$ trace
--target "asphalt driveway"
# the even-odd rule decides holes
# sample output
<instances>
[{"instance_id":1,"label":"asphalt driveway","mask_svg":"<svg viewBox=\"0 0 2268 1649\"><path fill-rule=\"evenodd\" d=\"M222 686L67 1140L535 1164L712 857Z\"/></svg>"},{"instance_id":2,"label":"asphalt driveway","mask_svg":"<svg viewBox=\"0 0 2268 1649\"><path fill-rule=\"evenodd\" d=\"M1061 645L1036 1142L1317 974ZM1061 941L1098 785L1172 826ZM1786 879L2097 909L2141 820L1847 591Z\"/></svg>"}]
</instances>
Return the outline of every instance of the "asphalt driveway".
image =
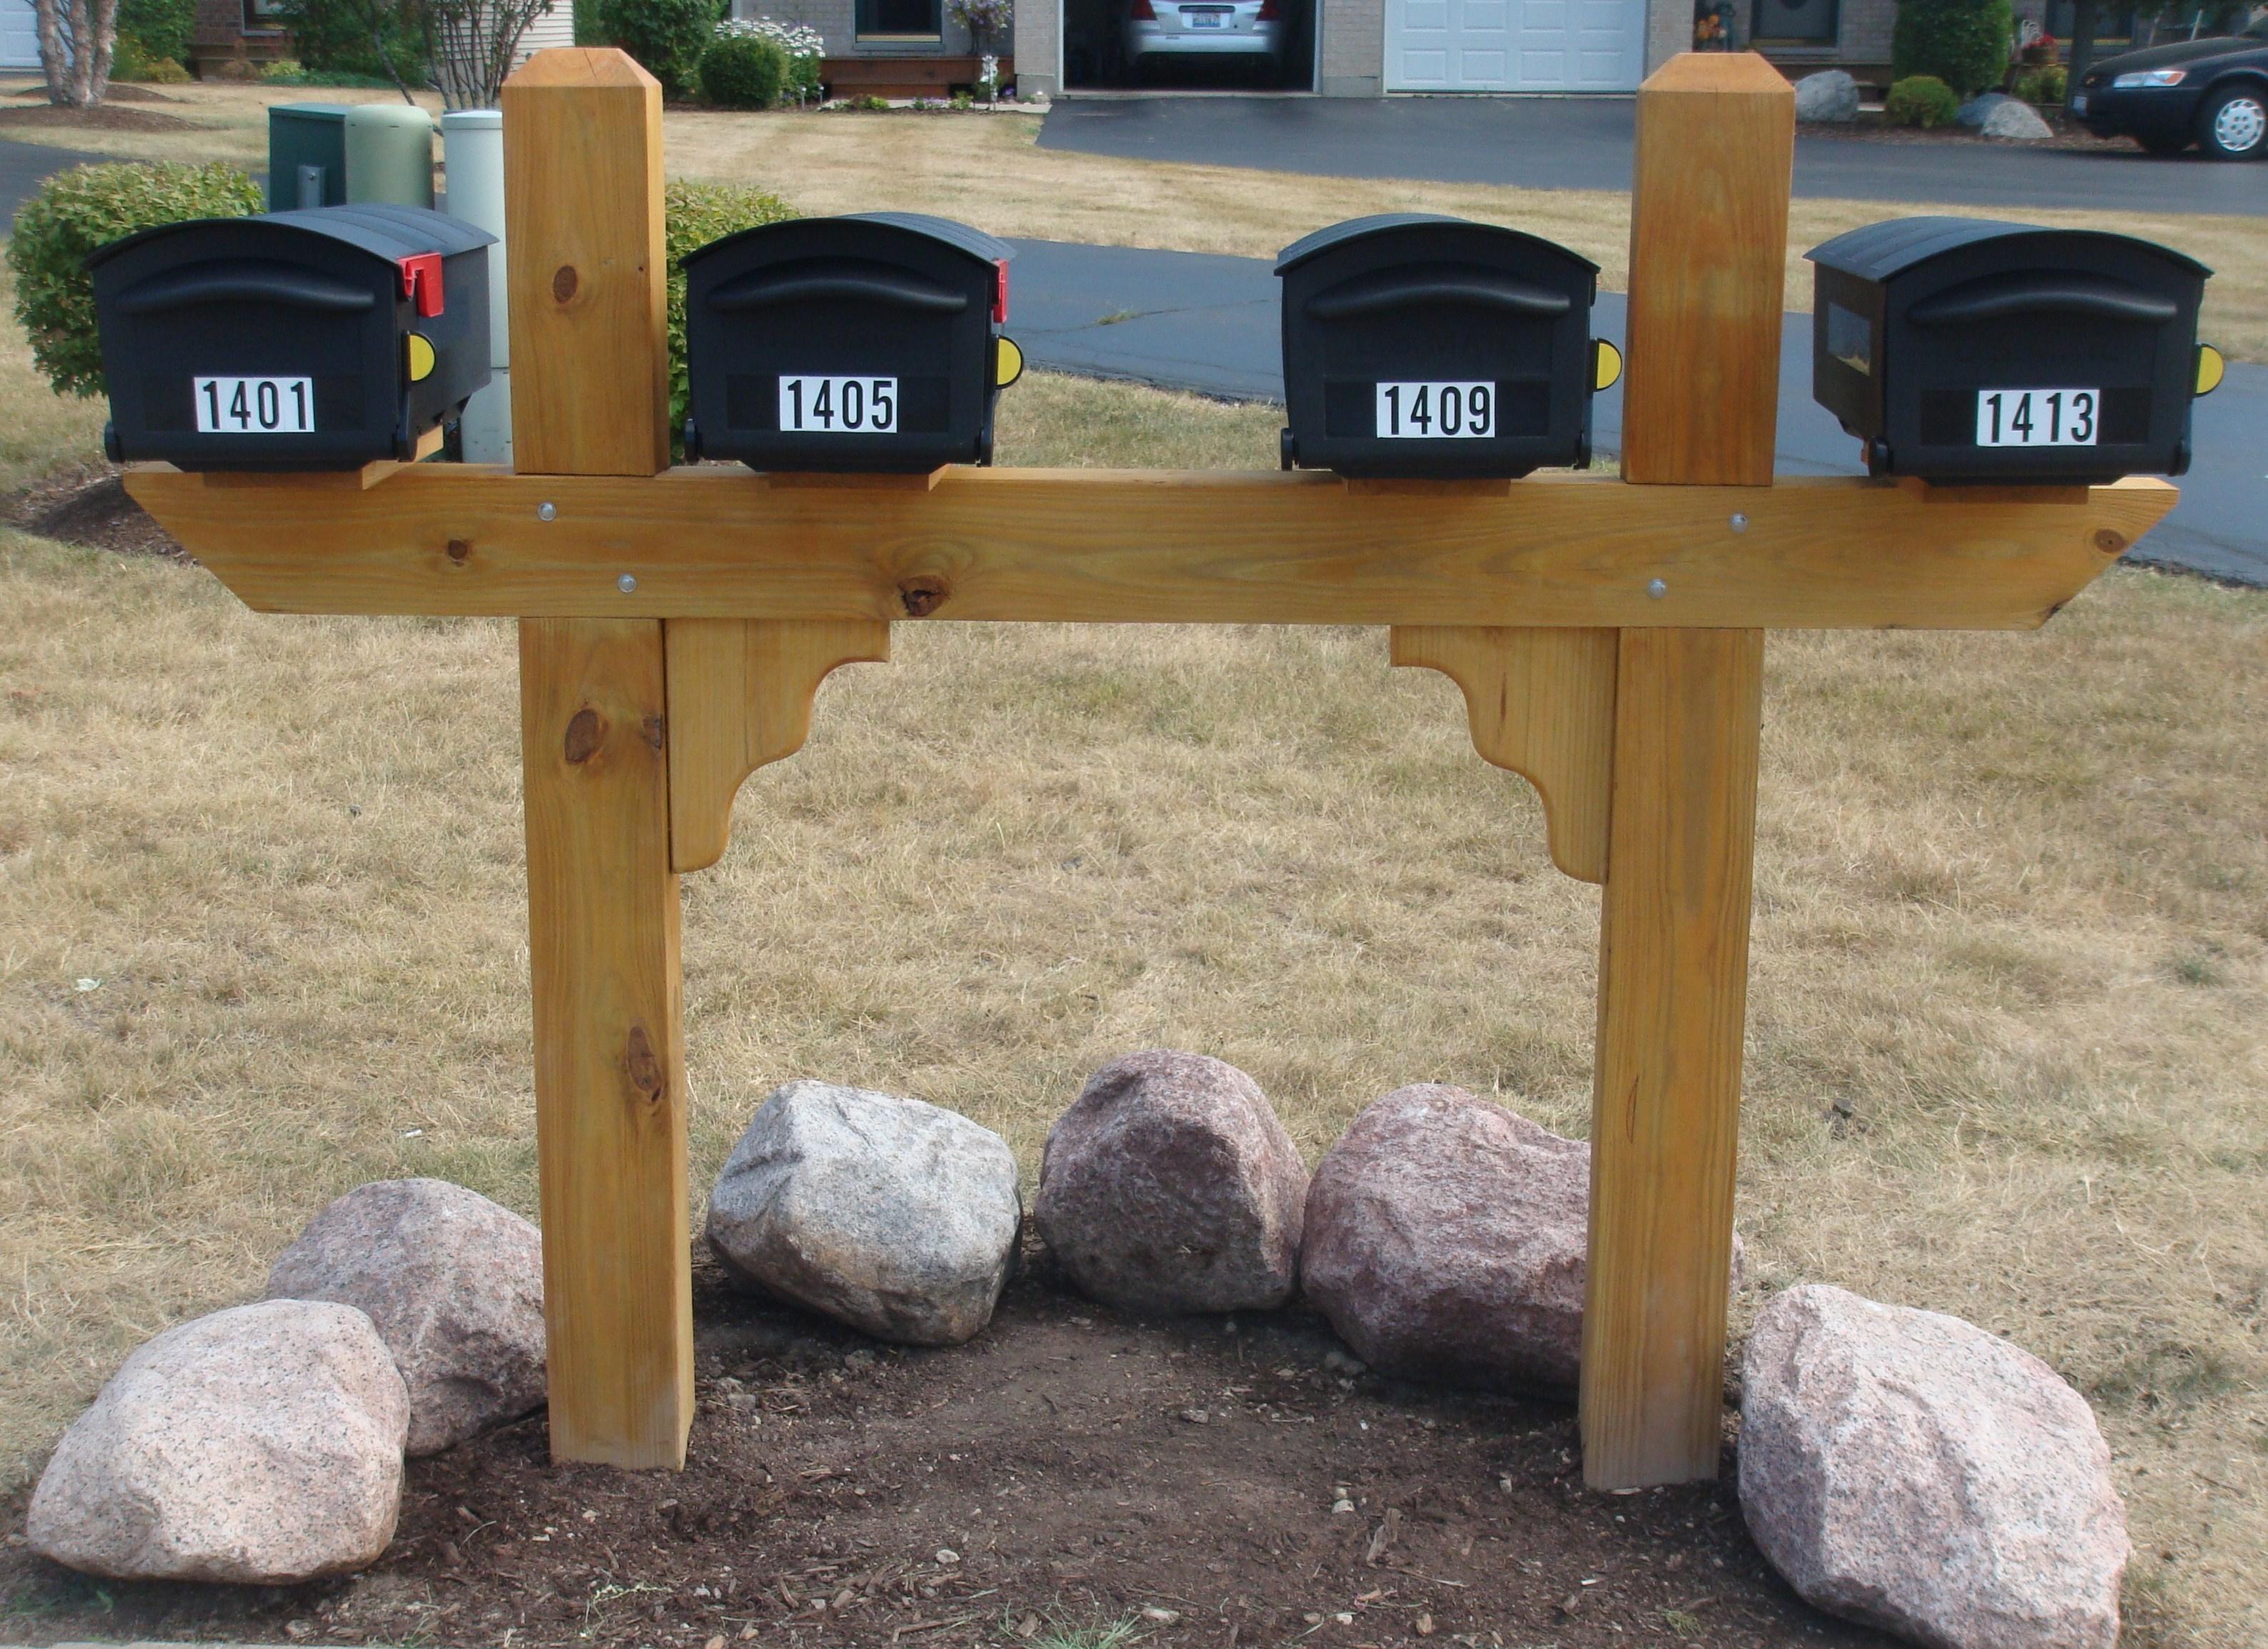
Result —
<instances>
[{"instance_id":1,"label":"asphalt driveway","mask_svg":"<svg viewBox=\"0 0 2268 1649\"><path fill-rule=\"evenodd\" d=\"M1074 374L1145 382L1232 400L1282 401L1278 283L1265 260L1025 240L1017 242L1011 332L1035 366ZM2268 588L2268 367L2235 364L2219 390L2197 403L2193 427L2196 460L2176 510L2132 551L2132 558ZM1809 316L1789 314L1782 339L1777 469L1791 475L1864 474L1856 443L1811 397ZM1618 386L1594 401L1594 441L1602 452L1619 449L1622 394ZM1595 313L1599 333L1618 342L1624 336L1625 303L1620 294L1601 294Z\"/></svg>"},{"instance_id":2,"label":"asphalt driveway","mask_svg":"<svg viewBox=\"0 0 2268 1649\"><path fill-rule=\"evenodd\" d=\"M1057 99L1043 120L1041 146L1116 157L1324 175L1623 191L1631 187L1635 102L1629 96L1336 99L1211 97ZM2088 151L1885 143L1801 136L1796 143L1793 184L1797 195L2011 208L2131 209L2186 213L2268 216L2268 166L2212 162L2194 154L2166 160L2133 151Z\"/></svg>"}]
</instances>

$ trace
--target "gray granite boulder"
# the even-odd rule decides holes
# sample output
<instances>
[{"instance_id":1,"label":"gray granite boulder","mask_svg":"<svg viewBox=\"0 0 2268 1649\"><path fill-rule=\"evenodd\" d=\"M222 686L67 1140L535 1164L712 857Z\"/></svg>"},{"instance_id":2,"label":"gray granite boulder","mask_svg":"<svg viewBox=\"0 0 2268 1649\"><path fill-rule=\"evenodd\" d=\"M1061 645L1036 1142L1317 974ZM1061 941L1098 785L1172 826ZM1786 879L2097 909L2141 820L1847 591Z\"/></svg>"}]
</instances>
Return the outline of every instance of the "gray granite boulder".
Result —
<instances>
[{"instance_id":1,"label":"gray granite boulder","mask_svg":"<svg viewBox=\"0 0 2268 1649\"><path fill-rule=\"evenodd\" d=\"M1989 139L2014 142L2036 142L2050 139L2053 135L2051 128L2030 105L2012 98L2003 101L1986 114L1979 128L1981 135Z\"/></svg>"},{"instance_id":2,"label":"gray granite boulder","mask_svg":"<svg viewBox=\"0 0 2268 1649\"><path fill-rule=\"evenodd\" d=\"M1843 70L1825 70L1804 77L1794 84L1796 117L1799 121L1844 123L1855 122L1859 113L1860 100L1859 85L1852 76Z\"/></svg>"},{"instance_id":3,"label":"gray granite boulder","mask_svg":"<svg viewBox=\"0 0 2268 1649\"><path fill-rule=\"evenodd\" d=\"M409 1395L379 1331L360 1310L328 1302L270 1300L221 1311L173 1328L136 1350L63 1436L33 1494L25 1530L32 1548L71 1569L114 1578L282 1585L357 1570L378 1559L393 1536L400 1507Z\"/></svg>"},{"instance_id":4,"label":"gray granite boulder","mask_svg":"<svg viewBox=\"0 0 2268 1649\"><path fill-rule=\"evenodd\" d=\"M1092 1299L1130 1310L1177 1314L1276 1308L1289 1301L1296 1286L1308 1175L1295 1147L1254 1078L1219 1058L1183 1052L1152 1050L1122 1056L1097 1070L1048 1135L1035 1210L1039 1232L1071 1282Z\"/></svg>"},{"instance_id":5,"label":"gray granite boulder","mask_svg":"<svg viewBox=\"0 0 2268 1649\"><path fill-rule=\"evenodd\" d=\"M1978 92L1960 105L1955 116L1956 123L1971 129L1981 129L1993 112L2004 106L2020 101L2009 94L1997 91Z\"/></svg>"},{"instance_id":6,"label":"gray granite boulder","mask_svg":"<svg viewBox=\"0 0 2268 1649\"><path fill-rule=\"evenodd\" d=\"M769 1095L730 1155L711 1195L705 1234L718 1259L742 1281L886 1340L920 1345L966 1342L986 1326L1012 1269L1021 1218L1016 1161L1005 1140L964 1116L915 1099L801 1078Z\"/></svg>"},{"instance_id":7,"label":"gray granite boulder","mask_svg":"<svg viewBox=\"0 0 2268 1649\"><path fill-rule=\"evenodd\" d=\"M530 1222L469 1189L434 1178L364 1183L318 1213L271 1269L268 1292L271 1299L323 1299L357 1307L374 1321L409 1388L411 1405L408 1454L432 1454L541 1406L546 1395L546 1350L541 1237Z\"/></svg>"},{"instance_id":8,"label":"gray granite boulder","mask_svg":"<svg viewBox=\"0 0 2268 1649\"><path fill-rule=\"evenodd\" d=\"M1514 1113L1454 1086L1422 1084L1396 1090L1367 1107L1319 1162L1308 1198L1301 1267L1304 1291L1360 1358L1379 1372L1403 1378L1560 1395L1573 1392L1579 1380L1587 1240L1590 1152L1587 1144L1555 1135Z\"/></svg>"},{"instance_id":9,"label":"gray granite boulder","mask_svg":"<svg viewBox=\"0 0 2268 1649\"><path fill-rule=\"evenodd\" d=\"M1762 1553L1802 1596L1820 1609L1941 1649L2111 1649L2120 1633L2119 1589L2129 1551L2123 1507L2110 1479L2110 1454L2088 1404L2042 1360L1980 1329L1947 1314L1881 1305L1834 1287L1806 1285L1777 1296L1763 1311L1748 1342L1738 1480L1745 1520Z\"/></svg>"}]
</instances>

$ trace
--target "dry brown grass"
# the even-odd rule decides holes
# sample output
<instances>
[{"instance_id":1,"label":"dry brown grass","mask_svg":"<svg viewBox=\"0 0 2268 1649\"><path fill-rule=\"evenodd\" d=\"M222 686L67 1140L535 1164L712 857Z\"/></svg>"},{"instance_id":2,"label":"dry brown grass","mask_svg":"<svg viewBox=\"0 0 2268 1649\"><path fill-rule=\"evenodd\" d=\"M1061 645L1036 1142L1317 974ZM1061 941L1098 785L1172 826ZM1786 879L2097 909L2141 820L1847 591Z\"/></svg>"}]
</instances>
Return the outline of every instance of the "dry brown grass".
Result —
<instances>
[{"instance_id":1,"label":"dry brown grass","mask_svg":"<svg viewBox=\"0 0 2268 1649\"><path fill-rule=\"evenodd\" d=\"M2119 571L2036 636L1778 636L1771 642L1741 1211L1758 1292L1810 1278L1963 1314L2038 1350L2092 1397L2111 1439L2137 1536L2130 1643L2250 1649L2268 1631L2268 597ZM1046 1126L1102 1058L1159 1043L1215 1051L1255 1072L1311 1156L1379 1093L1420 1078L1462 1082L1567 1130L1586 1126L1597 894L1549 868L1532 793L1472 754L1454 688L1430 673L1388 671L1377 630L1011 628L906 624L890 666L848 668L823 690L810 747L747 786L727 858L683 883L696 1195L765 1090L805 1072L925 1094L1004 1130L1030 1167ZM500 622L256 618L197 571L7 539L0 557L0 1483L18 1483L132 1343L169 1321L255 1293L273 1254L328 1196L376 1175L438 1173L534 1211L512 637ZM1039 377L1005 399L1001 448L1010 460L1265 465L1273 415Z\"/></svg>"},{"instance_id":2,"label":"dry brown grass","mask_svg":"<svg viewBox=\"0 0 2268 1649\"><path fill-rule=\"evenodd\" d=\"M1380 210L1434 210L1513 225L1564 243L1600 264L1607 291L1627 289L1629 199L1626 194L1329 178L1111 158L1038 148L1038 120L1024 114L738 114L672 111L666 117L667 164L673 175L762 185L810 213L909 209L955 217L1001 235L1265 257L1320 225ZM1792 215L1785 300L1791 310L1808 311L1812 278L1802 252L1842 231L1888 217L1938 212L2116 230L2175 246L2215 268L2204 313L2206 335L2235 359L2268 362L2268 219L2108 211L2016 211L1895 202L1796 200ZM12 128L8 136L125 157L228 161L265 167L267 107L279 100L388 101L395 92L217 84L164 88L180 103L164 111L199 123L196 129L166 133Z\"/></svg>"}]
</instances>

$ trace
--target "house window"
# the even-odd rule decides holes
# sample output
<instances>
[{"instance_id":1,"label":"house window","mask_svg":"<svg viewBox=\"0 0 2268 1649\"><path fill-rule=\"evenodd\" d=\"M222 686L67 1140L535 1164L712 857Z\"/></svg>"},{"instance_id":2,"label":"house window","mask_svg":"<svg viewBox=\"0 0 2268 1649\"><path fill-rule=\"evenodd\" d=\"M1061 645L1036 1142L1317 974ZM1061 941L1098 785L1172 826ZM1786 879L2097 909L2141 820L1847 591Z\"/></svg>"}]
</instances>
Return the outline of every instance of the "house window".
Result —
<instances>
[{"instance_id":1,"label":"house window","mask_svg":"<svg viewBox=\"0 0 2268 1649\"><path fill-rule=\"evenodd\" d=\"M856 33L861 40L936 40L941 39L941 0L856 0Z\"/></svg>"},{"instance_id":2,"label":"house window","mask_svg":"<svg viewBox=\"0 0 2268 1649\"><path fill-rule=\"evenodd\" d=\"M243 29L247 33L280 31L284 26L279 12L281 0L243 0Z\"/></svg>"},{"instance_id":3,"label":"house window","mask_svg":"<svg viewBox=\"0 0 2268 1649\"><path fill-rule=\"evenodd\" d=\"M1752 26L1752 40L1757 43L1781 43L1833 46L1838 40L1838 0L1756 0Z\"/></svg>"}]
</instances>

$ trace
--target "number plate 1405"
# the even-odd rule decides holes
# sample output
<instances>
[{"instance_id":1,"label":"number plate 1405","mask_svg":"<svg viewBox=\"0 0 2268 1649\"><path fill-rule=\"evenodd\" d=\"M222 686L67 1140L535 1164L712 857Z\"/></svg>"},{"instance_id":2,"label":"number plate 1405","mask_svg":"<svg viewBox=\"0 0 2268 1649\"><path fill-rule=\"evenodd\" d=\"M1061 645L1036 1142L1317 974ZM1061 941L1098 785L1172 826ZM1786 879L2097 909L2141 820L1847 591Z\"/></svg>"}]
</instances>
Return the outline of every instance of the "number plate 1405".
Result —
<instances>
[{"instance_id":1,"label":"number plate 1405","mask_svg":"<svg viewBox=\"0 0 2268 1649\"><path fill-rule=\"evenodd\" d=\"M192 379L196 432L223 434L282 434L314 432L313 379L307 378L195 377Z\"/></svg>"},{"instance_id":2,"label":"number plate 1405","mask_svg":"<svg viewBox=\"0 0 2268 1649\"><path fill-rule=\"evenodd\" d=\"M881 434L895 433L898 406L898 380L895 378L783 376L778 379L778 429L784 432Z\"/></svg>"},{"instance_id":3,"label":"number plate 1405","mask_svg":"<svg viewBox=\"0 0 2268 1649\"><path fill-rule=\"evenodd\" d=\"M2095 445L2101 391L2092 388L1988 389L1978 391L1975 442L1979 447Z\"/></svg>"},{"instance_id":4,"label":"number plate 1405","mask_svg":"<svg viewBox=\"0 0 2268 1649\"><path fill-rule=\"evenodd\" d=\"M1487 438L1494 436L1495 386L1491 382L1440 382L1404 381L1375 384L1375 438Z\"/></svg>"}]
</instances>

